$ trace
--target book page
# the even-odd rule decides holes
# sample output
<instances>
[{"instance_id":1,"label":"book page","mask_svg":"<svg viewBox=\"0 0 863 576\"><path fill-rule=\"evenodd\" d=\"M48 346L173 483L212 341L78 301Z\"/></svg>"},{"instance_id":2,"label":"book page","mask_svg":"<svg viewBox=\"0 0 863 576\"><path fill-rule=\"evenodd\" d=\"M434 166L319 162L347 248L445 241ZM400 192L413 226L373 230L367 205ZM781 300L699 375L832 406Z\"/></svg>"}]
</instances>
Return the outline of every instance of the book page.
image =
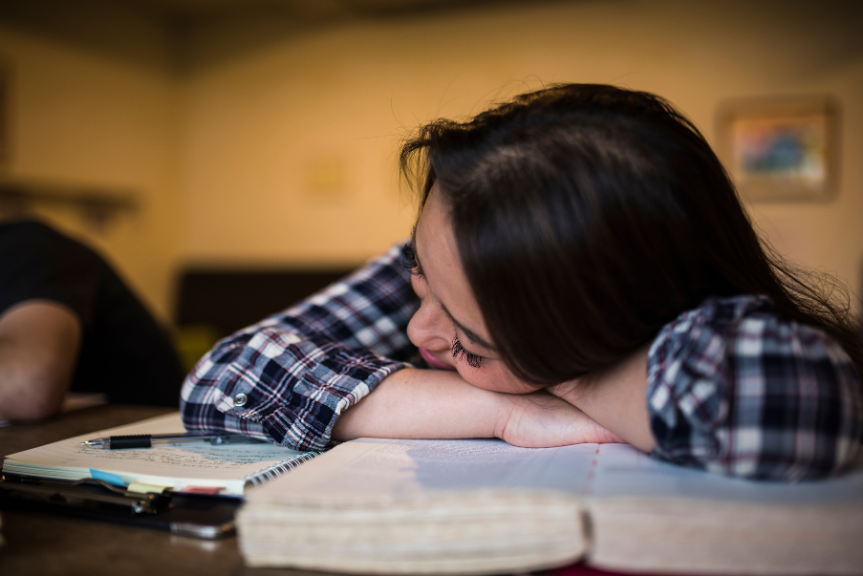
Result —
<instances>
[{"instance_id":1,"label":"book page","mask_svg":"<svg viewBox=\"0 0 863 576\"><path fill-rule=\"evenodd\" d=\"M323 456L305 465L298 472L263 490L325 495L330 498L337 494L347 500L365 495L395 497L414 494L476 490L522 490L563 492L569 495L599 498L623 497L646 498L685 498L767 503L863 505L863 465L835 479L793 484L741 480L660 462L626 444L587 444L541 449L517 448L499 440L413 440L359 439L338 446Z\"/></svg>"},{"instance_id":2,"label":"book page","mask_svg":"<svg viewBox=\"0 0 863 576\"><path fill-rule=\"evenodd\" d=\"M343 443L288 475L249 491L238 519L241 549L249 565L277 565L330 571L389 574L481 574L511 573L571 563L582 557L587 549L582 501L576 495L586 483L596 445L585 445L551 449L530 449L514 447L498 440L413 440L361 439Z\"/></svg>"},{"instance_id":3,"label":"book page","mask_svg":"<svg viewBox=\"0 0 863 576\"><path fill-rule=\"evenodd\" d=\"M348 500L366 495L395 497L423 493L481 490L520 490L564 492L571 495L584 493L592 467L597 445L587 444L545 449L518 448L499 440L405 440L359 439L340 445L323 456L305 465L288 479L260 488L265 492L282 491L307 495L318 494Z\"/></svg>"},{"instance_id":4,"label":"book page","mask_svg":"<svg viewBox=\"0 0 863 576\"><path fill-rule=\"evenodd\" d=\"M91 470L119 476L125 484L132 482L144 482L177 488L193 485L208 486L234 484L233 493L241 492L245 480L270 467L301 456L306 453L275 445L263 443L224 445L212 445L204 442L166 445L145 449L111 450L86 449L79 444L85 440L114 435L183 433L184 429L179 412L129 425L87 434L7 456L2 469L7 472L51 478L76 479L91 477Z\"/></svg>"},{"instance_id":5,"label":"book page","mask_svg":"<svg viewBox=\"0 0 863 576\"><path fill-rule=\"evenodd\" d=\"M863 471L859 468L836 478L795 484L735 479L660 462L626 445L600 445L596 468L589 490L592 495L587 501L594 538L589 561L594 566L617 572L743 574L859 574L863 561L863 550L858 539L863 525Z\"/></svg>"},{"instance_id":6,"label":"book page","mask_svg":"<svg viewBox=\"0 0 863 576\"><path fill-rule=\"evenodd\" d=\"M755 502L762 504L863 505L863 466L859 465L852 471L833 479L798 483L794 484L734 479L698 470L673 465L656 460L628 445L620 444L599 444L595 468L585 492L599 498L624 496L628 497L683 498L705 499L721 501Z\"/></svg>"}]
</instances>

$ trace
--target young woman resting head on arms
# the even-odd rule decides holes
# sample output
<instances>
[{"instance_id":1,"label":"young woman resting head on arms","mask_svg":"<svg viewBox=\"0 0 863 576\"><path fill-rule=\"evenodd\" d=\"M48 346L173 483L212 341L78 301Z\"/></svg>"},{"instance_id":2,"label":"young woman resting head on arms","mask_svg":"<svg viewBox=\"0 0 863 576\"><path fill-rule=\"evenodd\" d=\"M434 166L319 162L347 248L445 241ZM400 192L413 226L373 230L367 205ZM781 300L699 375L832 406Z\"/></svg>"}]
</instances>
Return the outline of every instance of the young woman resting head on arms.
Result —
<instances>
[{"instance_id":1,"label":"young woman resting head on arms","mask_svg":"<svg viewBox=\"0 0 863 576\"><path fill-rule=\"evenodd\" d=\"M402 170L423 180L421 211L412 239L330 288L223 341L204 357L184 384L182 408L188 429L238 431L301 449L320 449L331 440L362 436L430 438L497 437L521 446L538 447L585 442L628 442L660 459L734 476L792 481L837 473L859 454L863 435L863 347L842 310L762 247L721 165L697 129L663 100L653 95L599 85L561 85L520 96L462 123L441 119L421 128L402 150Z\"/></svg>"}]
</instances>

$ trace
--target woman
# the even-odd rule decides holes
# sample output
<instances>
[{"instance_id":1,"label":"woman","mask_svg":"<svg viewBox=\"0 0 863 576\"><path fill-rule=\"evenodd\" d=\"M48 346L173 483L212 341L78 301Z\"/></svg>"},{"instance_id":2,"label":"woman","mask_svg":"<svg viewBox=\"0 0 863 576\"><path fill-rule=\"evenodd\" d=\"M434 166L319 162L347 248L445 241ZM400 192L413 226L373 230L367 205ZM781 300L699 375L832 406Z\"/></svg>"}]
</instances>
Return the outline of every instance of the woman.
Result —
<instances>
[{"instance_id":1,"label":"woman","mask_svg":"<svg viewBox=\"0 0 863 576\"><path fill-rule=\"evenodd\" d=\"M402 150L402 169L407 176L417 168L423 180L422 209L411 240L313 298L220 342L199 364L184 385L182 409L189 430L231 429L300 449L320 449L330 441L362 436L446 438L495 436L520 446L539 447L584 442L625 441L663 460L735 476L792 481L837 473L858 455L863 431L863 349L845 314L762 248L719 161L695 127L659 97L602 85L561 85L520 96L462 123L441 119L421 128Z\"/></svg>"}]
</instances>

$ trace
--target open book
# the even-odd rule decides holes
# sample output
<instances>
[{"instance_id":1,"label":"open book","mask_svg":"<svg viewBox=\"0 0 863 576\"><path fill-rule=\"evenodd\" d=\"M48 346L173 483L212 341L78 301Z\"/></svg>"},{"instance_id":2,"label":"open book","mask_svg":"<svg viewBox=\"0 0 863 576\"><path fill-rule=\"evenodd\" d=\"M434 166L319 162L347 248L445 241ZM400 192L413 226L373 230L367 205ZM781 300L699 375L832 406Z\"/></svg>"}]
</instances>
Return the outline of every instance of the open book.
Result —
<instances>
[{"instance_id":1,"label":"open book","mask_svg":"<svg viewBox=\"0 0 863 576\"><path fill-rule=\"evenodd\" d=\"M3 464L4 473L53 479L76 480L91 477L122 485L144 484L161 489L168 488L178 492L194 492L233 496L242 496L247 485L256 485L273 478L318 454L314 452L301 452L266 443L225 445L212 445L206 442L159 446L147 449L113 450L86 449L79 444L86 440L115 435L183 433L184 429L179 413L173 413L129 425L87 434L7 456Z\"/></svg>"},{"instance_id":2,"label":"open book","mask_svg":"<svg viewBox=\"0 0 863 576\"><path fill-rule=\"evenodd\" d=\"M291 474L250 491L237 519L241 551L249 566L280 566L361 573L448 573L459 574L508 573L561 566L584 558L591 565L611 570L642 572L785 574L863 574L863 468L835 479L794 485L733 480L658 462L624 444L588 444L546 449L517 448L495 440L390 440L362 439L342 444Z\"/></svg>"}]
</instances>

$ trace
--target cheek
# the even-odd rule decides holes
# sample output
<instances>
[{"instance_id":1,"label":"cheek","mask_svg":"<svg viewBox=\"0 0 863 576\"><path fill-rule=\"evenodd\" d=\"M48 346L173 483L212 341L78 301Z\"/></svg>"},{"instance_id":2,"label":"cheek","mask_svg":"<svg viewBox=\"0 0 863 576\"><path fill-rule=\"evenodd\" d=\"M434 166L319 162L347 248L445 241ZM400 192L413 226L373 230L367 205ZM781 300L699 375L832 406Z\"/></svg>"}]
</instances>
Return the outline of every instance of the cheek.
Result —
<instances>
[{"instance_id":1,"label":"cheek","mask_svg":"<svg viewBox=\"0 0 863 576\"><path fill-rule=\"evenodd\" d=\"M415 346L437 352L449 349L452 333L449 328L450 324L433 300L428 297L428 289L426 283L420 278L412 277L412 286L420 300L420 305L409 322L407 328L407 337Z\"/></svg>"},{"instance_id":2,"label":"cheek","mask_svg":"<svg viewBox=\"0 0 863 576\"><path fill-rule=\"evenodd\" d=\"M457 369L460 376L467 382L475 387L491 391L512 394L525 394L535 392L538 388L522 381L515 377L501 362L495 361L479 368L471 368L464 362L457 362Z\"/></svg>"}]
</instances>

